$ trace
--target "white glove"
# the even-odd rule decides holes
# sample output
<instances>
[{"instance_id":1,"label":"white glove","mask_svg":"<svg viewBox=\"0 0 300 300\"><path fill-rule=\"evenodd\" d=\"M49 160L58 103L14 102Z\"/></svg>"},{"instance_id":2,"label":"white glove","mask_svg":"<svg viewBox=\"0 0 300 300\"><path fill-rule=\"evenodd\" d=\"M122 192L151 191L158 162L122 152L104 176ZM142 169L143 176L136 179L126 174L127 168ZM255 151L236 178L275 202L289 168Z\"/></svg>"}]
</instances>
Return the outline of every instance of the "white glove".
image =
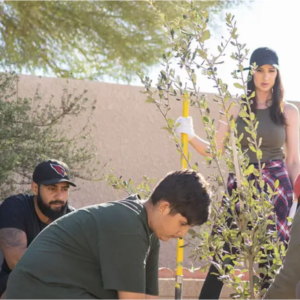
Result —
<instances>
[{"instance_id":1,"label":"white glove","mask_svg":"<svg viewBox=\"0 0 300 300\"><path fill-rule=\"evenodd\" d=\"M188 139L189 141L194 138L196 134L195 134L193 126L193 121L192 117L188 116L190 117L179 117L176 121L174 125L175 127L175 133L178 137L182 134L180 133L184 133L188 135ZM178 124L180 125L177 125Z\"/></svg>"}]
</instances>

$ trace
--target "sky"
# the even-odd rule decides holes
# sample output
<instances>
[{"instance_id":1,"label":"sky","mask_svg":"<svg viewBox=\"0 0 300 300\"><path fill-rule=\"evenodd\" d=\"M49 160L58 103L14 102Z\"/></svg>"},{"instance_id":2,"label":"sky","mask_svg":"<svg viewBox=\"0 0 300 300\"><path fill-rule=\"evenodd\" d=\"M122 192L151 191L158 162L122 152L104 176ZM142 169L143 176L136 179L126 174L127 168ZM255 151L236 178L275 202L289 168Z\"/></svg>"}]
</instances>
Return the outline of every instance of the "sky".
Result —
<instances>
[{"instance_id":1,"label":"sky","mask_svg":"<svg viewBox=\"0 0 300 300\"><path fill-rule=\"evenodd\" d=\"M299 90L300 86L300 32L300 0L255 0L249 5L243 4L225 11L230 13L235 16L239 35L240 42L245 43L251 54L256 48L264 46L272 48L276 51L279 57L280 69L283 81L285 92L285 99L288 101L300 101L300 94ZM225 58L225 64L219 66L219 77L229 85L229 89L233 94L239 91L233 87L233 83L237 81L232 79L230 74L235 68L235 62L229 58ZM217 30L211 30L211 38L208 43L210 50L217 54L218 53L217 46L221 40L221 36L227 34L227 27L224 20L219 20L217 26ZM202 92L216 92L211 81L201 76L198 80ZM162 67L156 66L149 70L148 76L155 82ZM135 79L131 84L141 86L139 79ZM177 74L186 77L185 73L179 71ZM232 50L227 52L230 56Z\"/></svg>"}]
</instances>

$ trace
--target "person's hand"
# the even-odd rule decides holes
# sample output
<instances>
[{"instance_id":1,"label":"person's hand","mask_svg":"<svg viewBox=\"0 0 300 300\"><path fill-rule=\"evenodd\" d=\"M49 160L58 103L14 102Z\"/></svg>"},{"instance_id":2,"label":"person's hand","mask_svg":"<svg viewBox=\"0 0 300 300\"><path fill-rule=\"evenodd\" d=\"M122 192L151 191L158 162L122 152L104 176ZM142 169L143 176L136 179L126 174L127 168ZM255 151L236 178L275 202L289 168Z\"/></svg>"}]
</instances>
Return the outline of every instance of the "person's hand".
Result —
<instances>
[{"instance_id":1,"label":"person's hand","mask_svg":"<svg viewBox=\"0 0 300 300\"><path fill-rule=\"evenodd\" d=\"M192 117L188 116L190 117L180 117L176 120L175 125L175 134L179 137L181 133L184 133L188 135L188 139L189 141L195 137L195 134L193 126L193 121ZM180 125L177 125L178 124Z\"/></svg>"}]
</instances>

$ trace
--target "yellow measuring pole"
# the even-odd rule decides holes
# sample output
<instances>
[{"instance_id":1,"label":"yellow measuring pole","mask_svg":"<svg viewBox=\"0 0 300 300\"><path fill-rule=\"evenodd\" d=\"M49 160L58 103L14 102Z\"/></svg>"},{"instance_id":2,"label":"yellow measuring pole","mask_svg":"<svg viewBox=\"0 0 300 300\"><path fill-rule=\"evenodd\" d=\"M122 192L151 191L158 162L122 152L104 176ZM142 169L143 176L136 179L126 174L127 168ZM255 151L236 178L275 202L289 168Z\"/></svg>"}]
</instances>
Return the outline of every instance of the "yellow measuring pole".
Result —
<instances>
[{"instance_id":1,"label":"yellow measuring pole","mask_svg":"<svg viewBox=\"0 0 300 300\"><path fill-rule=\"evenodd\" d=\"M177 243L177 268L176 272L175 293L175 299L182 299L183 279L183 254L184 250L183 245L184 245L184 241L182 238L178 238ZM188 135L183 133L182 132L181 141L182 147L184 155L181 156L181 169L183 170L187 168L187 162L185 158L186 157L187 159L188 153ZM185 94L183 100L183 109L182 116L184 117L188 117L189 115L189 105L188 96L189 95Z\"/></svg>"}]
</instances>

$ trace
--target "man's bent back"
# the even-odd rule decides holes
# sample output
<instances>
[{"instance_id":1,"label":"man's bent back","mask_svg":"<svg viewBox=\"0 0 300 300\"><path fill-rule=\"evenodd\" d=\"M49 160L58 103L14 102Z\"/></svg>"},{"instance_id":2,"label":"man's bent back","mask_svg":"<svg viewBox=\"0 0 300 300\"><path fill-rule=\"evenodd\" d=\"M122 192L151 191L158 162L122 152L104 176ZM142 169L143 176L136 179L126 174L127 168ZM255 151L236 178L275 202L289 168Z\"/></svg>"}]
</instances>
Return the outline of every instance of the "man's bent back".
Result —
<instances>
[{"instance_id":1,"label":"man's bent back","mask_svg":"<svg viewBox=\"0 0 300 300\"><path fill-rule=\"evenodd\" d=\"M129 200L110 202L81 209L57 220L46 229L40 235L30 246L13 271L9 280L6 298L46 298L66 298L71 299L118 298L118 290L157 295L158 291L157 280L159 241L150 230L147 223L147 215L144 207L139 200Z\"/></svg>"}]
</instances>

